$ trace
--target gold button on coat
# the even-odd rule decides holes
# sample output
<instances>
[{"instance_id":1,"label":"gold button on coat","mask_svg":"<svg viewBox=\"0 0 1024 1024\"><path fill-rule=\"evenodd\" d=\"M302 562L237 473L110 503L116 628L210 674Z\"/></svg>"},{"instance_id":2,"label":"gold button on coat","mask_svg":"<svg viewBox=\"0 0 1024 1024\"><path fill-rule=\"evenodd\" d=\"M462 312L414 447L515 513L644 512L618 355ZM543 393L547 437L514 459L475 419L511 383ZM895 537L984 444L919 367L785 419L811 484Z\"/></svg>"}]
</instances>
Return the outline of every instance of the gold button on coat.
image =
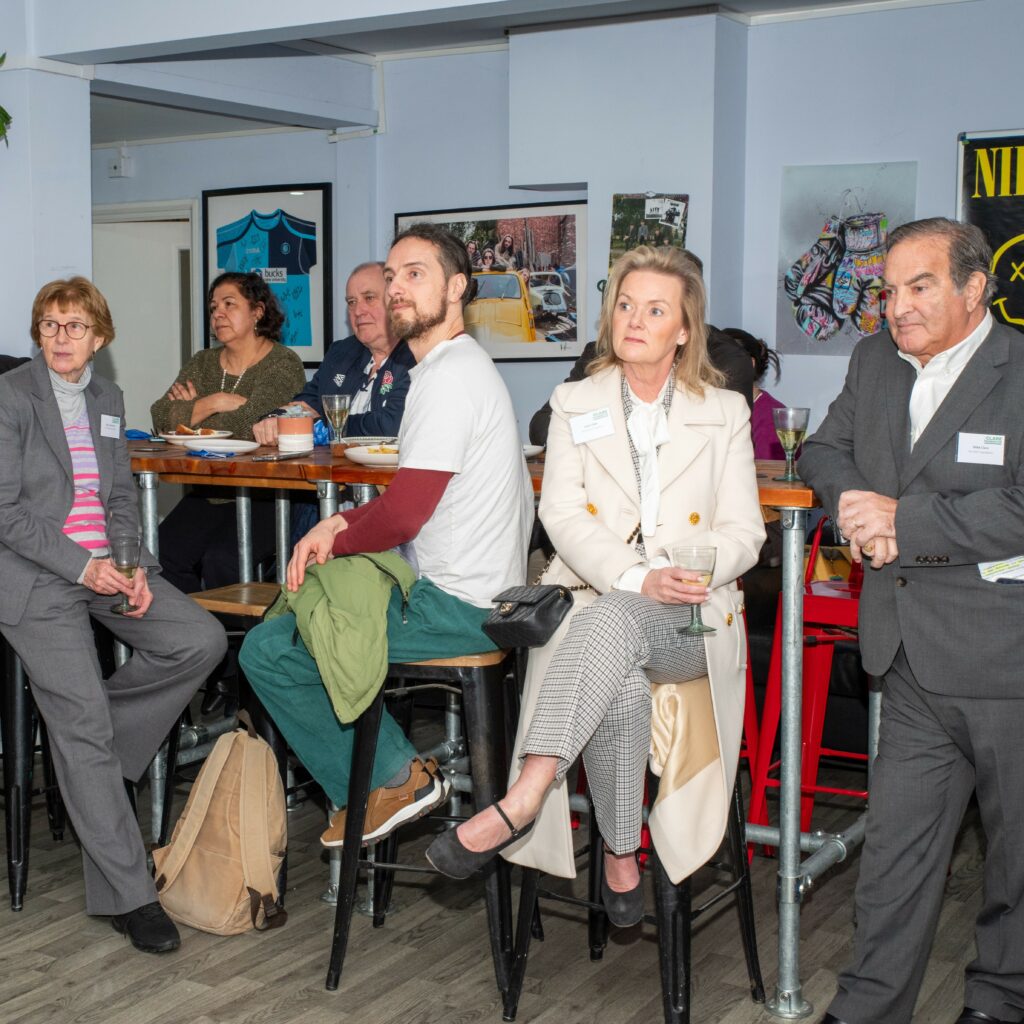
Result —
<instances>
[{"instance_id":1,"label":"gold button on coat","mask_svg":"<svg viewBox=\"0 0 1024 1024\"><path fill-rule=\"evenodd\" d=\"M586 510L592 515L596 515L598 510L596 506L589 502L586 506Z\"/></svg>"},{"instance_id":2,"label":"gold button on coat","mask_svg":"<svg viewBox=\"0 0 1024 1024\"><path fill-rule=\"evenodd\" d=\"M689 516L689 520L690 524L696 526L700 521L700 515L696 512L692 512Z\"/></svg>"},{"instance_id":3,"label":"gold button on coat","mask_svg":"<svg viewBox=\"0 0 1024 1024\"><path fill-rule=\"evenodd\" d=\"M725 620L727 626L731 626L733 621L733 617L732 613L728 613Z\"/></svg>"}]
</instances>

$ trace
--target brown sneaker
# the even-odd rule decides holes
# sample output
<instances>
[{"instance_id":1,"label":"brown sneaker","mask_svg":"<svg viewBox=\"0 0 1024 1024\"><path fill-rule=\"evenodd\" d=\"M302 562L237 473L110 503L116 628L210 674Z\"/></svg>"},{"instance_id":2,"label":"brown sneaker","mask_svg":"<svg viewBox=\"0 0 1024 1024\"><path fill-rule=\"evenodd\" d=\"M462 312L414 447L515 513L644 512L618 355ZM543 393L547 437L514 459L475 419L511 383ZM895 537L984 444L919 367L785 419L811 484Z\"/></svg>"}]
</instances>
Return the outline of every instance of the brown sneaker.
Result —
<instances>
[{"instance_id":1,"label":"brown sneaker","mask_svg":"<svg viewBox=\"0 0 1024 1024\"><path fill-rule=\"evenodd\" d=\"M424 762L415 757L411 763L410 777L403 785L392 788L380 787L370 792L368 799L363 838L364 843L375 842L387 836L400 825L423 816L447 800L451 789L450 781L441 772L434 757ZM326 847L343 847L346 822L346 809L341 809L334 814L320 841Z\"/></svg>"}]
</instances>

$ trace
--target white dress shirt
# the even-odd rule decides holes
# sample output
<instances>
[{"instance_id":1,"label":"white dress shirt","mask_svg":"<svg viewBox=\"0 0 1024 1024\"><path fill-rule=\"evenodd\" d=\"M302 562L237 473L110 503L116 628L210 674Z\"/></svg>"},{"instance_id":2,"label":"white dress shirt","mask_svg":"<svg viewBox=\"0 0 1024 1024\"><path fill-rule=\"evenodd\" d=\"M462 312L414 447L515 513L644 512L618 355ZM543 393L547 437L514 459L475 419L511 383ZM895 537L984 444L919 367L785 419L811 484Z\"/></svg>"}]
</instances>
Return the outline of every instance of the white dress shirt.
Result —
<instances>
[{"instance_id":1,"label":"white dress shirt","mask_svg":"<svg viewBox=\"0 0 1024 1024\"><path fill-rule=\"evenodd\" d=\"M909 403L911 434L910 440L912 449L968 363L990 332L994 319L988 310L983 320L964 340L933 357L923 366L915 356L899 351L899 356L915 368L917 378L911 392Z\"/></svg>"}]
</instances>

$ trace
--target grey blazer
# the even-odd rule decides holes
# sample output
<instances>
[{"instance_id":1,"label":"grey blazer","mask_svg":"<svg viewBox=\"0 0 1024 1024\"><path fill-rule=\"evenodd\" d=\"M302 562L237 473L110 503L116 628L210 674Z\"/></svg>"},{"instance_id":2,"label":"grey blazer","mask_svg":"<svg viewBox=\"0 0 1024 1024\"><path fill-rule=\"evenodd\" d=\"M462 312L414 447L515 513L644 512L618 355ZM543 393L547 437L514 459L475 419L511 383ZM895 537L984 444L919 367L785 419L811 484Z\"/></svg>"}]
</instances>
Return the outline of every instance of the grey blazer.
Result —
<instances>
[{"instance_id":1,"label":"grey blazer","mask_svg":"<svg viewBox=\"0 0 1024 1024\"><path fill-rule=\"evenodd\" d=\"M900 558L878 571L866 568L860 611L860 644L865 671L881 676L890 666L901 642L918 681L934 693L988 697L1024 697L1021 638L1024 619L1024 587L982 581L976 563L1024 554L1024 338L1009 327L995 324L910 452L909 399L916 376L913 367L900 358L887 331L861 341L853 353L844 387L819 430L804 445L799 474L819 495L826 509L834 515L842 491L864 489L897 498L896 535ZM1004 454L1002 466L957 461L958 434L1002 435Z\"/></svg>"},{"instance_id":2,"label":"grey blazer","mask_svg":"<svg viewBox=\"0 0 1024 1024\"><path fill-rule=\"evenodd\" d=\"M39 353L33 360L0 377L0 623L13 624L20 622L30 591L39 575L44 569L72 583L77 581L90 558L89 552L61 532L73 503L73 470L63 425L44 359ZM114 384L94 376L84 393L99 467L100 496L107 514L107 532L139 530L137 499L124 434L124 405L121 391ZM101 415L117 416L120 426L118 439L101 435ZM144 551L141 563L150 568L158 565L152 555Z\"/></svg>"}]
</instances>

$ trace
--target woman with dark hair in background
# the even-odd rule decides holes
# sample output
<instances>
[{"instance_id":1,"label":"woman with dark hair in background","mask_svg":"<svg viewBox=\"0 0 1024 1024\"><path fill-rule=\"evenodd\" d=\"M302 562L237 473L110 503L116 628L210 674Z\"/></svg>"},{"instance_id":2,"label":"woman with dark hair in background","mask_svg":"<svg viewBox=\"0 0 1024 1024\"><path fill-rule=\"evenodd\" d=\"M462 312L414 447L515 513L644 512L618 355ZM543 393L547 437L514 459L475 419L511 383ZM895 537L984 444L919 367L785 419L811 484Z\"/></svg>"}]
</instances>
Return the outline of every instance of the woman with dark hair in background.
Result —
<instances>
[{"instance_id":1,"label":"woman with dark hair in background","mask_svg":"<svg viewBox=\"0 0 1024 1024\"><path fill-rule=\"evenodd\" d=\"M772 415L774 408L784 408L785 404L779 401L760 386L769 369L774 370L776 384L780 376L780 359L777 353L762 340L739 328L725 328L723 333L733 338L750 355L754 368L753 407L751 421L751 431L756 459L783 460L785 454L776 434Z\"/></svg>"},{"instance_id":2,"label":"woman with dark hair in background","mask_svg":"<svg viewBox=\"0 0 1024 1024\"><path fill-rule=\"evenodd\" d=\"M179 425L227 430L238 439L253 439L253 424L286 403L306 385L301 358L278 341L285 318L269 286L259 274L228 272L214 279L207 294L211 330L220 344L199 352L184 365L167 393L150 407L156 432L173 433ZM205 488L185 496L161 524L159 534L160 556L165 577L186 593L238 582L238 551L233 492ZM275 548L273 505L271 501L252 501L253 556L259 561Z\"/></svg>"}]
</instances>

